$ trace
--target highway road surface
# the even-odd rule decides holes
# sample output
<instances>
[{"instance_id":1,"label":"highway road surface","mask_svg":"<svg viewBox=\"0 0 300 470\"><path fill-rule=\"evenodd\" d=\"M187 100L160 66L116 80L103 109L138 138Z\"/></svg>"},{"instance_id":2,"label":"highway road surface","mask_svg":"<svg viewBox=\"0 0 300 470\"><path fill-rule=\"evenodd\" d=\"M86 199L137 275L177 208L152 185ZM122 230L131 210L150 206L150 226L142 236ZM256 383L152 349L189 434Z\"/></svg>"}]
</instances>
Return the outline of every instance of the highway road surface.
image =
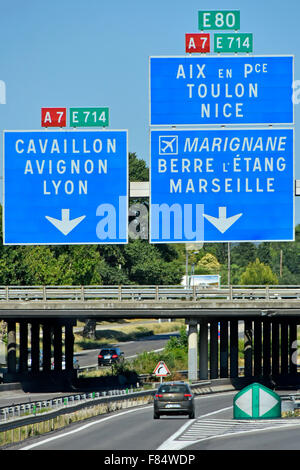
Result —
<instances>
[{"instance_id":1,"label":"highway road surface","mask_svg":"<svg viewBox=\"0 0 300 470\"><path fill-rule=\"evenodd\" d=\"M154 335L141 339L137 341L133 341L124 343L112 343L111 346L119 346L124 353L125 360L135 358L139 354L144 352L157 351L162 351L170 337L176 335L178 336L178 333L174 332L175 333L166 333ZM97 363L98 354L101 348L90 350L84 351L76 355L77 358L81 367L95 366Z\"/></svg>"},{"instance_id":2,"label":"highway road surface","mask_svg":"<svg viewBox=\"0 0 300 470\"><path fill-rule=\"evenodd\" d=\"M100 417L84 423L74 424L61 431L38 437L14 446L9 449L38 450L102 450L107 456L111 455L110 451L126 451L130 456L130 450L135 451L142 450L147 451L154 450L163 451L168 453L177 452L224 449L229 450L258 450L262 449L275 450L300 450L300 421L296 419L254 420L233 420L233 398L236 392L221 393L196 397L196 418L191 420L183 416L168 417L164 416L157 420L153 420L153 410L152 405L142 406Z\"/></svg>"}]
</instances>

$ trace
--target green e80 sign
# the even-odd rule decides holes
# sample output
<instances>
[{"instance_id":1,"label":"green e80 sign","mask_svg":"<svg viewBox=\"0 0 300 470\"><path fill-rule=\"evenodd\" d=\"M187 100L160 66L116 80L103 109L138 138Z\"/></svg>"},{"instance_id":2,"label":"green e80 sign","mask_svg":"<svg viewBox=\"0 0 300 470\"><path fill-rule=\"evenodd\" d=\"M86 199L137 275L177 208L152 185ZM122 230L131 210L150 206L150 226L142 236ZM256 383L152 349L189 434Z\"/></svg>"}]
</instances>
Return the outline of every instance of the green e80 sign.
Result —
<instances>
[{"instance_id":1,"label":"green e80 sign","mask_svg":"<svg viewBox=\"0 0 300 470\"><path fill-rule=\"evenodd\" d=\"M198 11L198 20L199 30L240 30L240 11L234 10L230 11Z\"/></svg>"}]
</instances>

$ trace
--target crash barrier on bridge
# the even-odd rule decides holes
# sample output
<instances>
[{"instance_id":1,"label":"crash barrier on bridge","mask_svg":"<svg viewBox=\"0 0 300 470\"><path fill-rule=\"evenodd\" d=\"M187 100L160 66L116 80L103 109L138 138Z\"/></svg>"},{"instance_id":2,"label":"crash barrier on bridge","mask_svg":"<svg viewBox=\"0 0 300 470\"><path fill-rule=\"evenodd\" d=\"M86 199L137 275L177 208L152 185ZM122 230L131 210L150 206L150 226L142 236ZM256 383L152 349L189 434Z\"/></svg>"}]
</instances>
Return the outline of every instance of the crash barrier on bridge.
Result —
<instances>
[{"instance_id":1,"label":"crash barrier on bridge","mask_svg":"<svg viewBox=\"0 0 300 470\"><path fill-rule=\"evenodd\" d=\"M114 300L118 301L133 300L157 300L197 300L203 298L220 298L229 300L240 299L262 299L266 300L275 299L300 299L300 286L260 286L256 285L250 286L238 286L226 285L218 287L204 286L157 286L153 285L147 286L128 286L123 286L0 286L0 301L35 301L67 300L74 301L101 300Z\"/></svg>"},{"instance_id":2,"label":"crash barrier on bridge","mask_svg":"<svg viewBox=\"0 0 300 470\"><path fill-rule=\"evenodd\" d=\"M0 446L6 445L22 441L32 436L35 436L62 428L74 422L84 420L92 417L146 404L152 403L153 399L153 390L139 391L135 389L124 389L120 390L113 390L102 392L81 393L47 400L25 403L0 409ZM215 381L203 381L190 385L196 395L215 393L223 391L232 391L234 388L229 381L219 380Z\"/></svg>"}]
</instances>

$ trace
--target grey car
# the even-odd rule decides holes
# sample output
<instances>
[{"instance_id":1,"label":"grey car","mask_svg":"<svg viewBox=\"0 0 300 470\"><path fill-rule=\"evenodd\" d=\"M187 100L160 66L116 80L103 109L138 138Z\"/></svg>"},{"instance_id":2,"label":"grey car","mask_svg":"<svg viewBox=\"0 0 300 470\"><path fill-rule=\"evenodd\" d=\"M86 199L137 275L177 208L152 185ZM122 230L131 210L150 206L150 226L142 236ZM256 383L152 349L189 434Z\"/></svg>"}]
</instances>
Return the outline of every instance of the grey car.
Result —
<instances>
[{"instance_id":1,"label":"grey car","mask_svg":"<svg viewBox=\"0 0 300 470\"><path fill-rule=\"evenodd\" d=\"M167 382L160 385L154 395L154 419L158 419L162 415L182 415L180 414L188 415L190 419L195 419L195 411L194 396L188 384L184 382L179 382Z\"/></svg>"}]
</instances>

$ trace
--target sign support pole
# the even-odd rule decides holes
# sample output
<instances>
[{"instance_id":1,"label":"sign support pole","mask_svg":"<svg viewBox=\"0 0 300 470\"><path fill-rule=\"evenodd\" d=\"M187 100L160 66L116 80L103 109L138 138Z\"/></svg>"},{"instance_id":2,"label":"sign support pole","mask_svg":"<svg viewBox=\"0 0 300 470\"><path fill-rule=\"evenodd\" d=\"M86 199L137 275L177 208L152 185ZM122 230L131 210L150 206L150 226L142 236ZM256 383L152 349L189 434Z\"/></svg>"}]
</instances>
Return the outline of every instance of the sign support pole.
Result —
<instances>
[{"instance_id":1,"label":"sign support pole","mask_svg":"<svg viewBox=\"0 0 300 470\"><path fill-rule=\"evenodd\" d=\"M230 242L228 242L228 286L232 285L231 284L231 249Z\"/></svg>"}]
</instances>

